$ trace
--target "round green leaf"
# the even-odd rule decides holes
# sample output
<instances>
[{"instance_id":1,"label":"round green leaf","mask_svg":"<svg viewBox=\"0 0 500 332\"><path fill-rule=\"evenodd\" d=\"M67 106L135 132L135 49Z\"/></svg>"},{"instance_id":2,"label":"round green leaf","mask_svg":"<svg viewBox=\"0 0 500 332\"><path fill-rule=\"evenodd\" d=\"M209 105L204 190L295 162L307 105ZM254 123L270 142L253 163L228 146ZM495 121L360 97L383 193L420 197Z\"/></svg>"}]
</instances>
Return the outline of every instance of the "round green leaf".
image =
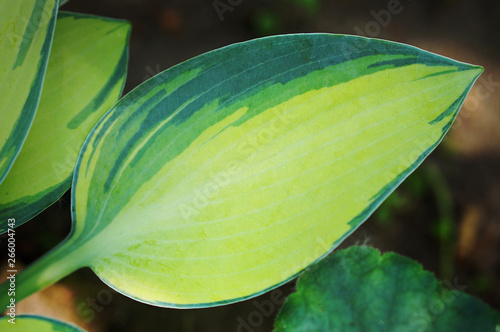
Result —
<instances>
[{"instance_id":1,"label":"round green leaf","mask_svg":"<svg viewBox=\"0 0 500 332\"><path fill-rule=\"evenodd\" d=\"M275 322L275 331L311 332L336 331L436 332L445 331L465 332L476 331L496 331L500 326L500 314L479 300L461 291L465 287L452 280L439 281L429 272L424 270L417 262L394 253L387 253L382 256L377 250L367 247L351 247L351 248L334 253L309 269L300 276L297 282L297 291L287 298Z\"/></svg>"}]
</instances>

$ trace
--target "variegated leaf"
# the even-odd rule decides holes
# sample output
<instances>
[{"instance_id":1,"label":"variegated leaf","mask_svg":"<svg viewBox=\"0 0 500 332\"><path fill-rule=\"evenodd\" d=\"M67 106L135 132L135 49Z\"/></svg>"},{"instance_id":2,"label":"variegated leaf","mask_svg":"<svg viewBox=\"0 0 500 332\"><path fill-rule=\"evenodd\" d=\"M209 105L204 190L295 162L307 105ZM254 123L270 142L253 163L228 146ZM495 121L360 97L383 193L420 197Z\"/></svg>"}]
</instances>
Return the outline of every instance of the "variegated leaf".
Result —
<instances>
[{"instance_id":1,"label":"variegated leaf","mask_svg":"<svg viewBox=\"0 0 500 332\"><path fill-rule=\"evenodd\" d=\"M38 105L53 35L57 10L57 0L0 0L0 155L0 183L4 180L20 150L31 126Z\"/></svg>"},{"instance_id":2,"label":"variegated leaf","mask_svg":"<svg viewBox=\"0 0 500 332\"><path fill-rule=\"evenodd\" d=\"M27 315L19 315L12 317L8 315L0 318L0 330L7 332L83 332L85 331L76 326L65 323L51 318L35 315Z\"/></svg>"},{"instance_id":3,"label":"variegated leaf","mask_svg":"<svg viewBox=\"0 0 500 332\"><path fill-rule=\"evenodd\" d=\"M173 307L203 307L225 304L258 295L291 279L308 266L326 255L358 227L437 145L451 125L470 88L483 69L397 43L351 36L322 34L299 34L265 38L237 44L207 53L167 70L139 86L120 101L98 123L85 142L75 171L73 185L73 230L68 240L19 278L26 287L23 296L82 266L89 266L110 286L131 297L154 305Z\"/></svg>"},{"instance_id":4,"label":"variegated leaf","mask_svg":"<svg viewBox=\"0 0 500 332\"><path fill-rule=\"evenodd\" d=\"M130 28L128 22L80 14L61 12L58 16L56 30L39 107L32 127L24 145L10 172L0 186L0 232L6 232L8 218L15 218L17 226L28 220L56 201L70 186L72 175L80 149L86 137L92 128L103 115L120 97L124 84L128 54L127 45Z\"/></svg>"}]
</instances>

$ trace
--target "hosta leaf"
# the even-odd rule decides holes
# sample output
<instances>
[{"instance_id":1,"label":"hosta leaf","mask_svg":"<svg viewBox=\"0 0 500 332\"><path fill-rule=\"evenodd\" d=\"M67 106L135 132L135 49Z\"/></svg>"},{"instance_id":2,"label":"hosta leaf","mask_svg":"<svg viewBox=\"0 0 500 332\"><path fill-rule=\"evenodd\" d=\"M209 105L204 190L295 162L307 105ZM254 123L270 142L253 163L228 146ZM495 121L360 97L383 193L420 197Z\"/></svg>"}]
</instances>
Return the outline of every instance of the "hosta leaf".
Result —
<instances>
[{"instance_id":1,"label":"hosta leaf","mask_svg":"<svg viewBox=\"0 0 500 332\"><path fill-rule=\"evenodd\" d=\"M450 126L467 94L482 68L461 63L402 44L350 36L322 34L301 34L265 38L229 46L197 57L172 68L142 84L118 102L98 123L84 143L73 178L73 229L67 241L18 278L26 295L81 266L90 266L105 282L126 295L154 305L177 307L200 307L224 304L257 295L285 282L328 253L359 226L373 211L436 146Z\"/></svg>"},{"instance_id":2,"label":"hosta leaf","mask_svg":"<svg viewBox=\"0 0 500 332\"><path fill-rule=\"evenodd\" d=\"M173 68L146 82L124 98L102 119L85 143L74 178L75 242L88 243L92 268L106 282L126 294L153 304L169 306L207 306L252 296L284 282L327 253L364 221L381 202L435 147L448 129L472 84L482 69L428 53L412 47L384 41L334 35L296 35L267 38L235 45L203 55Z\"/></svg>"},{"instance_id":3,"label":"hosta leaf","mask_svg":"<svg viewBox=\"0 0 500 332\"><path fill-rule=\"evenodd\" d=\"M39 107L32 127L24 145L10 172L0 187L0 231L6 231L8 218L15 218L17 226L30 219L58 199L71 186L71 178L79 151L88 133L104 113L119 99L124 84L128 54L127 43L130 27L127 22L73 13L61 12L58 16L56 30Z\"/></svg>"},{"instance_id":4,"label":"hosta leaf","mask_svg":"<svg viewBox=\"0 0 500 332\"><path fill-rule=\"evenodd\" d=\"M39 101L44 76L51 45L57 10L57 0L0 0L0 155L0 184L6 176L21 148L32 123Z\"/></svg>"},{"instance_id":5,"label":"hosta leaf","mask_svg":"<svg viewBox=\"0 0 500 332\"><path fill-rule=\"evenodd\" d=\"M394 332L398 331L413 332L453 331L457 332L482 331L497 331L500 327L500 314L479 300L459 290L465 287L454 281L447 280L439 282L430 272L424 271L418 263L408 258L392 253L381 255L377 250L366 247L353 247L334 253L309 269L298 278L297 291L287 298L275 322L275 331L311 332L318 331L381 331Z\"/></svg>"},{"instance_id":6,"label":"hosta leaf","mask_svg":"<svg viewBox=\"0 0 500 332\"><path fill-rule=\"evenodd\" d=\"M0 330L4 331L21 332L85 332L78 327L59 321L46 317L34 315L19 315L12 321L16 323L14 324L8 321L12 319L10 316L5 316L0 319Z\"/></svg>"}]
</instances>

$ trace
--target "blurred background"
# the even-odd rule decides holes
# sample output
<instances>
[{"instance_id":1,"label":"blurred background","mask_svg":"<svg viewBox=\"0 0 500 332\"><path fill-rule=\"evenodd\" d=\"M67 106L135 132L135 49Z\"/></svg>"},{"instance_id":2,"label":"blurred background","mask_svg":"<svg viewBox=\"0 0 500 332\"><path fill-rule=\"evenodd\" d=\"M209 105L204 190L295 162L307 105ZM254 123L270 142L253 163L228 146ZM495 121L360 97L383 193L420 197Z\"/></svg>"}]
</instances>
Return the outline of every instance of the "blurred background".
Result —
<instances>
[{"instance_id":1,"label":"blurred background","mask_svg":"<svg viewBox=\"0 0 500 332\"><path fill-rule=\"evenodd\" d=\"M341 247L357 244L372 245L383 252L392 251L414 258L444 282L462 287L500 311L500 62L500 2L487 0L473 1L445 0L326 1L316 0L184 0L71 0L60 9L130 20L132 24L128 75L124 93L163 70L202 53L233 43L273 34L304 32L322 32L363 35L406 43L465 62L481 65L486 69L468 97L455 123L444 141L421 166ZM294 281L284 285L275 292L232 305L206 309L183 310L159 308L140 303L116 293L99 280L90 269L81 269L43 291L33 295L19 304L18 313L38 313L71 322L91 331L270 331L281 302L294 288ZM70 197L67 192L58 202L31 221L16 230L18 265L28 265L62 240L70 231ZM398 12L390 14L386 9L397 3ZM1 247L6 247L6 236L0 236ZM271 310L260 310L266 303Z\"/></svg>"}]
</instances>

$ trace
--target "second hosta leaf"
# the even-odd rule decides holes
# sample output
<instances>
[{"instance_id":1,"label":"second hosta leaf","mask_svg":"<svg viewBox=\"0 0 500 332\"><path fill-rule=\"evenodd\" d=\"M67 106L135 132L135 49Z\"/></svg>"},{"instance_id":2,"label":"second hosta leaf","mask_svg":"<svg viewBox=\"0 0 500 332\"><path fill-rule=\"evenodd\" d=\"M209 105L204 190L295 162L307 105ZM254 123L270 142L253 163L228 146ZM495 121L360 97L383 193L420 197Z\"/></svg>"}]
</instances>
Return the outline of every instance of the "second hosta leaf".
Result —
<instances>
[{"instance_id":1,"label":"second hosta leaf","mask_svg":"<svg viewBox=\"0 0 500 332\"><path fill-rule=\"evenodd\" d=\"M130 26L127 22L87 15L64 12L59 12L56 30L39 107L34 122L23 147L12 168L0 187L0 232L6 232L8 218L15 218L17 227L37 214L54 202L70 187L72 175L80 149L90 130L103 115L120 97L125 79L128 54L127 45Z\"/></svg>"},{"instance_id":2,"label":"second hosta leaf","mask_svg":"<svg viewBox=\"0 0 500 332\"><path fill-rule=\"evenodd\" d=\"M0 326L2 329L2 331L17 332L30 332L34 331L39 332L85 332L85 331L76 326L60 321L47 317L35 315L17 315L14 320L9 316L4 316L0 318ZM13 321L14 323L9 322Z\"/></svg>"},{"instance_id":3,"label":"second hosta leaf","mask_svg":"<svg viewBox=\"0 0 500 332\"><path fill-rule=\"evenodd\" d=\"M44 261L60 258L58 267L45 271L43 279L82 266L90 266L105 282L126 295L154 305L177 307L202 307L229 303L257 295L285 282L329 252L358 227L373 211L422 161L438 144L452 123L463 101L482 68L461 63L402 44L342 35L302 34L265 38L229 46L200 56L167 70L139 86L116 104L94 128L82 148L73 181L73 229L69 240Z\"/></svg>"},{"instance_id":4,"label":"second hosta leaf","mask_svg":"<svg viewBox=\"0 0 500 332\"><path fill-rule=\"evenodd\" d=\"M38 105L53 36L57 11L57 0L0 0L0 183L4 180L19 152L31 127Z\"/></svg>"}]
</instances>

